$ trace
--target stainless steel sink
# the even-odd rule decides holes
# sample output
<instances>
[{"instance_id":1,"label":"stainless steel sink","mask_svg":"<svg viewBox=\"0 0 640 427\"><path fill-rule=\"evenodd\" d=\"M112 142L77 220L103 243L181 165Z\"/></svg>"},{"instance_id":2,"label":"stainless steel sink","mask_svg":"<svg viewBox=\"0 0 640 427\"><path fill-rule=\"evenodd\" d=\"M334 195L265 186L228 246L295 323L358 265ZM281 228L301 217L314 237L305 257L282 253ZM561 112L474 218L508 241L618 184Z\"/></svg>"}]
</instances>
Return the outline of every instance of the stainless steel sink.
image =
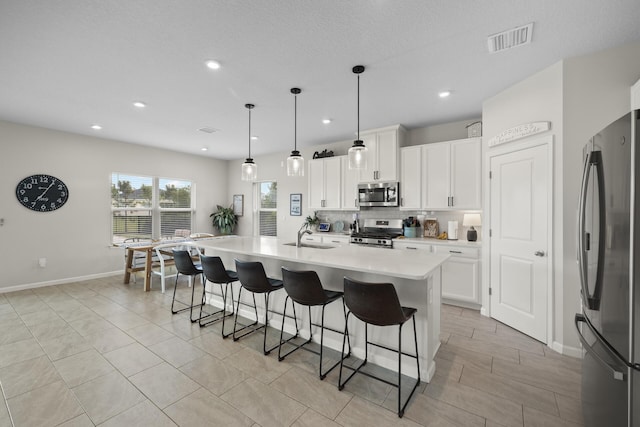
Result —
<instances>
[{"instance_id":1,"label":"stainless steel sink","mask_svg":"<svg viewBox=\"0 0 640 427\"><path fill-rule=\"evenodd\" d=\"M323 249L328 249L335 248L336 246L320 244L315 244L301 243L300 247L306 248ZM296 242L291 242L283 244L286 246L296 246Z\"/></svg>"}]
</instances>

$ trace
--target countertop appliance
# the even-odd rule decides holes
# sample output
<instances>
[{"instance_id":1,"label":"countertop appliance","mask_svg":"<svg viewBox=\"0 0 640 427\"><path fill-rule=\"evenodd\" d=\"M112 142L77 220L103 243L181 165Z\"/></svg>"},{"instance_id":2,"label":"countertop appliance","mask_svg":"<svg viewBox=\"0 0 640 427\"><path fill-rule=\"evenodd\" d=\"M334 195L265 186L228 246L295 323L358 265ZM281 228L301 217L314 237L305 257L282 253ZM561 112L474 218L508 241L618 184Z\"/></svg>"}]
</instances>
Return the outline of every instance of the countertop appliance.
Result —
<instances>
[{"instance_id":1,"label":"countertop appliance","mask_svg":"<svg viewBox=\"0 0 640 427\"><path fill-rule=\"evenodd\" d=\"M579 202L578 233L578 258L581 286L582 313L575 314L575 324L583 347L582 388L583 411L585 426L640 427L640 221L640 110L625 115L592 137L584 149L584 168Z\"/></svg>"},{"instance_id":2,"label":"countertop appliance","mask_svg":"<svg viewBox=\"0 0 640 427\"><path fill-rule=\"evenodd\" d=\"M360 207L395 207L399 206L399 182L377 182L375 183L366 183L358 185L358 202Z\"/></svg>"},{"instance_id":3,"label":"countertop appliance","mask_svg":"<svg viewBox=\"0 0 640 427\"><path fill-rule=\"evenodd\" d=\"M402 219L365 219L360 231L351 235L350 242L354 244L369 245L386 248L393 248L393 239L403 234Z\"/></svg>"}]
</instances>

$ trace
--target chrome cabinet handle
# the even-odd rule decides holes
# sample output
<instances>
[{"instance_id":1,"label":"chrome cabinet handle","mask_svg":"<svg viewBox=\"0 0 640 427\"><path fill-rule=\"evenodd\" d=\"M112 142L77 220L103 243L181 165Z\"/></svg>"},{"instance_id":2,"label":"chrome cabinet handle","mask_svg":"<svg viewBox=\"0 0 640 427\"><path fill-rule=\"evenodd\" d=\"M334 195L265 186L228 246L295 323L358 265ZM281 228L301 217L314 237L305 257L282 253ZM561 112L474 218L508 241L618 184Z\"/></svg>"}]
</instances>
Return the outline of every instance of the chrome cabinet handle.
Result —
<instances>
[{"instance_id":1,"label":"chrome cabinet handle","mask_svg":"<svg viewBox=\"0 0 640 427\"><path fill-rule=\"evenodd\" d=\"M459 254L463 253L461 251L453 250L449 250L450 253L454 253Z\"/></svg>"},{"instance_id":2,"label":"chrome cabinet handle","mask_svg":"<svg viewBox=\"0 0 640 427\"><path fill-rule=\"evenodd\" d=\"M545 256L545 252L543 251L536 251L535 250L534 255L539 257L543 257Z\"/></svg>"}]
</instances>

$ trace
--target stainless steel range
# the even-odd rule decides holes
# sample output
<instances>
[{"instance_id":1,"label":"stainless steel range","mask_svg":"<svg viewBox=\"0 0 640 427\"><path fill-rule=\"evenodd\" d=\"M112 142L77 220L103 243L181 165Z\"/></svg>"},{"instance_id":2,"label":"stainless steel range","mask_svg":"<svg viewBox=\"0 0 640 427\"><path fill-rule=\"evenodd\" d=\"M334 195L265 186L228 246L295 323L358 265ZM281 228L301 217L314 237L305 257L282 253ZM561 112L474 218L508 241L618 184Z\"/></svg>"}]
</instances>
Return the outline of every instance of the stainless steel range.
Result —
<instances>
[{"instance_id":1,"label":"stainless steel range","mask_svg":"<svg viewBox=\"0 0 640 427\"><path fill-rule=\"evenodd\" d=\"M401 219L365 219L361 231L351 235L350 242L353 244L368 245L387 248L393 248L393 239L403 234L402 221Z\"/></svg>"}]
</instances>

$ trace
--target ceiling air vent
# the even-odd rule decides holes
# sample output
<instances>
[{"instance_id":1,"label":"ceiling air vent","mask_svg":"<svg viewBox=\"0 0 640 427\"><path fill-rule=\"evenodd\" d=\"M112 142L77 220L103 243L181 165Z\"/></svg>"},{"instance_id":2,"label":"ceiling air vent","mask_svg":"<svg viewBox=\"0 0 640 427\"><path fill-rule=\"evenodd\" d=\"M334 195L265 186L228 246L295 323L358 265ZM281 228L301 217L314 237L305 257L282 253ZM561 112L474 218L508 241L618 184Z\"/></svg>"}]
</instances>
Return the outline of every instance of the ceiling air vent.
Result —
<instances>
[{"instance_id":1,"label":"ceiling air vent","mask_svg":"<svg viewBox=\"0 0 640 427\"><path fill-rule=\"evenodd\" d=\"M530 43L532 38L533 23L526 24L528 25L515 28L491 35L488 38L488 48L490 53L494 53L510 49L522 45Z\"/></svg>"},{"instance_id":2,"label":"ceiling air vent","mask_svg":"<svg viewBox=\"0 0 640 427\"><path fill-rule=\"evenodd\" d=\"M214 133L218 131L218 129L211 127L203 127L198 129L199 131L210 134Z\"/></svg>"}]
</instances>

